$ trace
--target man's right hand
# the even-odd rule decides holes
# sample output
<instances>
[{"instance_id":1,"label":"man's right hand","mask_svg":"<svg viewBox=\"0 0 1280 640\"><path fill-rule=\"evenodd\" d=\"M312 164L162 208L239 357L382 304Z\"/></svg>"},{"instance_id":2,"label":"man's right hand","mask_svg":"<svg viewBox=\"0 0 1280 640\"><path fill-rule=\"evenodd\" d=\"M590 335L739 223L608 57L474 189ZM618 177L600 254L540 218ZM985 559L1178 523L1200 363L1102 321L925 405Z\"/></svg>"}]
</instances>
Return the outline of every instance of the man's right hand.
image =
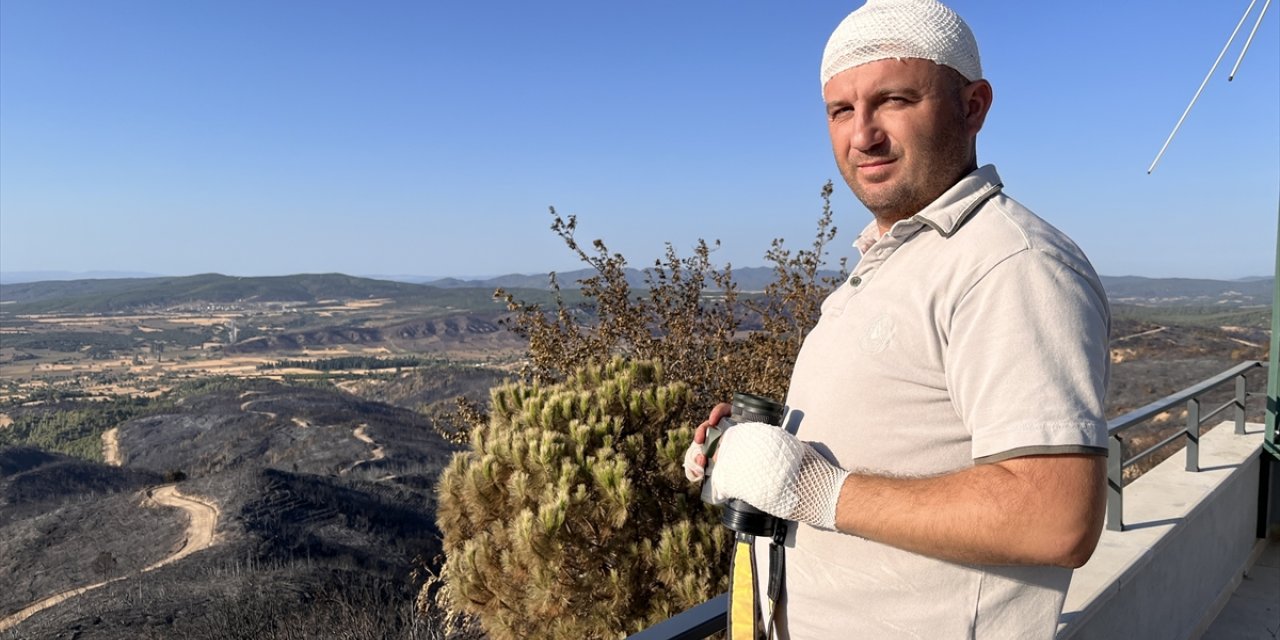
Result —
<instances>
[{"instance_id":1,"label":"man's right hand","mask_svg":"<svg viewBox=\"0 0 1280 640\"><path fill-rule=\"evenodd\" d=\"M691 482L699 481L704 477L707 460L703 452L703 446L707 437L707 430L711 427L716 425L724 418L731 414L731 404L722 402L714 406L707 419L696 428L693 441L686 453L683 464L687 479Z\"/></svg>"}]
</instances>

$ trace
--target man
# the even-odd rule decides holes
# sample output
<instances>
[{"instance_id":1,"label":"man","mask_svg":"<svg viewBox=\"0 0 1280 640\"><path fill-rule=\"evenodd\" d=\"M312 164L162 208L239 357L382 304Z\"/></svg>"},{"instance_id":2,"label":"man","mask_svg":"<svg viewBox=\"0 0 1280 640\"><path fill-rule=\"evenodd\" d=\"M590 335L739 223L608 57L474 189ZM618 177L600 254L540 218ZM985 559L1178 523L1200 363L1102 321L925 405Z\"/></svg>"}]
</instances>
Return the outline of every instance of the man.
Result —
<instances>
[{"instance_id":1,"label":"man","mask_svg":"<svg viewBox=\"0 0 1280 640\"><path fill-rule=\"evenodd\" d=\"M1104 510L1106 435L1103 405L1109 366L1109 314L1103 290L1088 260L1068 238L1006 195L995 167L977 165L976 140L992 102L992 87L982 76L976 40L956 13L932 0L871 0L840 23L825 49L822 68L823 96L836 163L847 184L875 217L855 243L863 255L848 280L824 302L820 321L806 338L792 376L785 429L742 423L724 431L711 484L719 498L738 498L793 523L787 544L785 591L776 624L781 638L1048 638L1053 637L1072 570L1089 559L1101 532ZM729 409L720 404L694 435L698 444ZM706 459L693 449L686 464L697 477Z\"/></svg>"}]
</instances>

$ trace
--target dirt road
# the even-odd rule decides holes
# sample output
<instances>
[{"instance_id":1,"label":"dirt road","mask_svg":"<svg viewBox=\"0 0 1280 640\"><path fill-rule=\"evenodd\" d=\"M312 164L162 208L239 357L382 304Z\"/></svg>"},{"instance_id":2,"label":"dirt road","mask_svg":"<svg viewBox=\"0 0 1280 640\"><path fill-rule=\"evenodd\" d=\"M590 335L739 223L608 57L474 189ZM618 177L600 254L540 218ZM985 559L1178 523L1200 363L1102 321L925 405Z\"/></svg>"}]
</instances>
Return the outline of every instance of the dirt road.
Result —
<instances>
[{"instance_id":1,"label":"dirt road","mask_svg":"<svg viewBox=\"0 0 1280 640\"><path fill-rule=\"evenodd\" d=\"M159 505L183 509L190 517L183 546L173 554L143 569L143 573L173 562L213 545L215 541L214 534L219 514L216 504L197 498L179 493L175 485L164 485L148 491L149 497Z\"/></svg>"},{"instance_id":2,"label":"dirt road","mask_svg":"<svg viewBox=\"0 0 1280 640\"><path fill-rule=\"evenodd\" d=\"M374 447L369 458L358 460L339 472L344 475L359 466L366 463L376 461L385 458L385 449L369 436L367 432L368 424L362 424L352 432L354 437Z\"/></svg>"},{"instance_id":3,"label":"dirt road","mask_svg":"<svg viewBox=\"0 0 1280 640\"><path fill-rule=\"evenodd\" d=\"M1134 338L1159 333L1167 330L1169 328L1162 326L1157 328L1112 339L1110 342L1113 344Z\"/></svg>"},{"instance_id":4,"label":"dirt road","mask_svg":"<svg viewBox=\"0 0 1280 640\"><path fill-rule=\"evenodd\" d=\"M250 405L251 405L258 400L250 400L242 403L240 406L241 411L263 415L264 415L271 419L275 419L279 416L277 413L265 411L258 411L249 409Z\"/></svg>"},{"instance_id":5,"label":"dirt road","mask_svg":"<svg viewBox=\"0 0 1280 640\"><path fill-rule=\"evenodd\" d=\"M122 466L123 462L119 447L118 434L118 427L104 431L102 435L103 447L103 455L105 463L112 466Z\"/></svg>"},{"instance_id":6,"label":"dirt road","mask_svg":"<svg viewBox=\"0 0 1280 640\"><path fill-rule=\"evenodd\" d=\"M148 572L176 561L198 551L212 546L215 542L214 532L219 514L217 506L213 503L179 493L175 485L164 485L147 490L148 501L143 503L179 508L187 512L190 519L182 546L172 554L142 569L139 573ZM36 613L79 595L137 574L127 574L113 579L69 590L40 600L11 615L0 620L0 632L10 629Z\"/></svg>"}]
</instances>

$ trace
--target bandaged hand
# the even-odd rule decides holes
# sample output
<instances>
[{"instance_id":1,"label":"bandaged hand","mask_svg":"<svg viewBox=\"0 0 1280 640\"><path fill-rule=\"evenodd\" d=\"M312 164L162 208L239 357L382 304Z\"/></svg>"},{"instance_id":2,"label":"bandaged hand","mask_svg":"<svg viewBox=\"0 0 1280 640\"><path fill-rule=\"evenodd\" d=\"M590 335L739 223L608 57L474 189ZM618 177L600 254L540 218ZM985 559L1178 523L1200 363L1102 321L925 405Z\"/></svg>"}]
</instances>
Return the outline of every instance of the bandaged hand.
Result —
<instances>
[{"instance_id":1,"label":"bandaged hand","mask_svg":"<svg viewBox=\"0 0 1280 640\"><path fill-rule=\"evenodd\" d=\"M683 461L683 466L686 477L690 482L696 482L702 480L705 475L705 469L703 465L698 464L697 457L704 454L704 448L702 444L695 443L691 443L686 452Z\"/></svg>"},{"instance_id":2,"label":"bandaged hand","mask_svg":"<svg viewBox=\"0 0 1280 640\"><path fill-rule=\"evenodd\" d=\"M762 511L787 520L807 523L819 528L834 529L836 506L842 486L849 472L833 465L809 445L783 429L762 423L742 423L727 429L721 437L716 463L710 478L713 494L717 502L733 498L742 500Z\"/></svg>"}]
</instances>

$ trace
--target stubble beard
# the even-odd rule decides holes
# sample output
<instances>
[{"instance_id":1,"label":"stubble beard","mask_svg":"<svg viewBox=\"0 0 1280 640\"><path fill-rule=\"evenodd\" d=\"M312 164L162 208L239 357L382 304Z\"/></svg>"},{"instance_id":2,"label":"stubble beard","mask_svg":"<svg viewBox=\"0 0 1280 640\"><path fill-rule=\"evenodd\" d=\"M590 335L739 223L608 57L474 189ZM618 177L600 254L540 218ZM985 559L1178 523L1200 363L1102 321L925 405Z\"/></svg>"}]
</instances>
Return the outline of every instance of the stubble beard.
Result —
<instances>
[{"instance_id":1,"label":"stubble beard","mask_svg":"<svg viewBox=\"0 0 1280 640\"><path fill-rule=\"evenodd\" d=\"M876 218L887 226L898 220L909 218L928 206L976 167L972 145L962 128L963 122L958 122L955 127L944 129L949 135L934 137L934 144L914 154L916 160L913 167L900 167L904 171L885 184L864 185L857 179L858 161L865 162L869 157L847 158L837 163L840 173L856 197ZM898 162L903 161L903 155L897 154Z\"/></svg>"},{"instance_id":2,"label":"stubble beard","mask_svg":"<svg viewBox=\"0 0 1280 640\"><path fill-rule=\"evenodd\" d=\"M921 210L936 198L929 198L921 194L915 185L900 180L890 184L865 186L856 177L857 166L849 162L841 163L840 170L846 183L860 202L879 220L890 224L894 221L908 218Z\"/></svg>"}]
</instances>

